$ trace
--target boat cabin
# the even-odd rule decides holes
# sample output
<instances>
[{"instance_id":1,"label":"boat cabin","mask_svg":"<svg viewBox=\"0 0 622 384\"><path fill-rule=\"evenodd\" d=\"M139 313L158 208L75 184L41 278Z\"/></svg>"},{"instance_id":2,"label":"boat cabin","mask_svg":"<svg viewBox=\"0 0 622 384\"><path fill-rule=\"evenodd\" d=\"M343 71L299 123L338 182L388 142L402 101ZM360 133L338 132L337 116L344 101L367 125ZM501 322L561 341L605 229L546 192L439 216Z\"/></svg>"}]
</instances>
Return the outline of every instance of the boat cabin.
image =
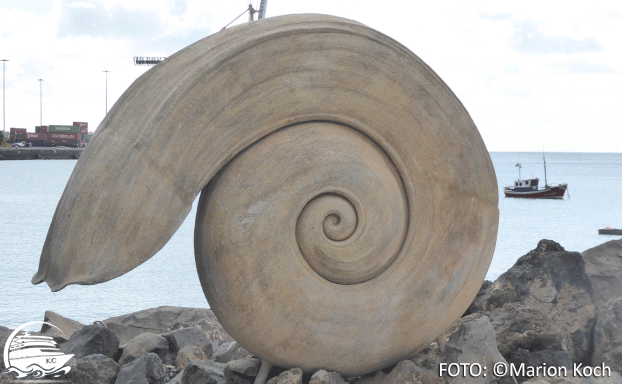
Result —
<instances>
[{"instance_id":1,"label":"boat cabin","mask_svg":"<svg viewBox=\"0 0 622 384\"><path fill-rule=\"evenodd\" d=\"M534 179L518 180L514 182L514 187L509 189L511 189L516 192L525 192L534 191L538 190L539 179L537 178L532 178Z\"/></svg>"}]
</instances>

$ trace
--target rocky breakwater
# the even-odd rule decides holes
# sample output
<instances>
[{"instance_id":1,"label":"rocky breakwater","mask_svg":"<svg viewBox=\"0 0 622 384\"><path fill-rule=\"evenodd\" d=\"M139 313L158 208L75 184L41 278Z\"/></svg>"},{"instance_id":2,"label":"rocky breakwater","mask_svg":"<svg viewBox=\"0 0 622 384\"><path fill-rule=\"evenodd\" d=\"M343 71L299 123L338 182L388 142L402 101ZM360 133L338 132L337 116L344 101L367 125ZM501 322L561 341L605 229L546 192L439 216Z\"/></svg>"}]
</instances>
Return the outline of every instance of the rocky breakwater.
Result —
<instances>
[{"instance_id":1,"label":"rocky breakwater","mask_svg":"<svg viewBox=\"0 0 622 384\"><path fill-rule=\"evenodd\" d=\"M566 251L555 241L541 240L535 249L520 258L513 267L493 282L487 281L463 317L442 337L418 354L391 367L362 377L343 377L335 372L319 371L307 374L298 369L271 368L267 383L355 384L428 383L622 383L622 240L610 241L582 253ZM145 383L198 384L210 383L251 384L259 371L261 362L235 342L222 328L210 310L173 307L159 307L84 325L48 311L44 319L62 330L44 326L41 333L55 338L61 351L76 355L70 361L71 371L60 379L75 383L104 384ZM4 344L11 330L0 326L0 344ZM12 376L2 374L0 383L11 382Z\"/></svg>"}]
</instances>

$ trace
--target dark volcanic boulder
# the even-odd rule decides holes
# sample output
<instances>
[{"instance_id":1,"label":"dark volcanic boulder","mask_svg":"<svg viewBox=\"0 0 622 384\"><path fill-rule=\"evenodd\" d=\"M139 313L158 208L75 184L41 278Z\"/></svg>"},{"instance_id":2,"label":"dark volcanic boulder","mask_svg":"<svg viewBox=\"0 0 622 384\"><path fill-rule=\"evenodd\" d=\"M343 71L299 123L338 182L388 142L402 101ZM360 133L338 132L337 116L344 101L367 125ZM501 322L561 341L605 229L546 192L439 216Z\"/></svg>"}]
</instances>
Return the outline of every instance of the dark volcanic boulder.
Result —
<instances>
[{"instance_id":1,"label":"dark volcanic boulder","mask_svg":"<svg viewBox=\"0 0 622 384\"><path fill-rule=\"evenodd\" d=\"M224 374L223 372L225 364L218 363L207 360L200 360L191 363L187 366L182 377L182 384L225 384Z\"/></svg>"},{"instance_id":2,"label":"dark volcanic boulder","mask_svg":"<svg viewBox=\"0 0 622 384\"><path fill-rule=\"evenodd\" d=\"M237 342L234 341L232 342L220 344L216 350L211 358L215 361L221 363L228 363L229 361L236 360L242 358L249 358L253 356L251 354L240 346Z\"/></svg>"},{"instance_id":3,"label":"dark volcanic boulder","mask_svg":"<svg viewBox=\"0 0 622 384\"><path fill-rule=\"evenodd\" d=\"M187 365L191 362L201 360L208 360L208 358L202 350L194 345L190 344L183 347L178 353L175 361L175 365L177 369L181 370L185 369Z\"/></svg>"},{"instance_id":4,"label":"dark volcanic boulder","mask_svg":"<svg viewBox=\"0 0 622 384\"><path fill-rule=\"evenodd\" d=\"M0 326L0 348L2 348L3 349L10 335L13 331L12 329L7 328L3 326ZM0 372L4 371L6 368L4 365L4 359L0 359Z\"/></svg>"},{"instance_id":5,"label":"dark volcanic boulder","mask_svg":"<svg viewBox=\"0 0 622 384\"><path fill-rule=\"evenodd\" d=\"M119 371L119 366L115 361L106 356L98 354L92 354L77 360L75 358L70 360L69 364L71 369L67 375L61 378L68 380L73 384L113 384Z\"/></svg>"},{"instance_id":6,"label":"dark volcanic boulder","mask_svg":"<svg viewBox=\"0 0 622 384\"><path fill-rule=\"evenodd\" d=\"M119 347L119 343L115 334L105 326L95 324L84 327L74 333L68 341L60 345L60 350L67 354L74 354L75 359L80 359L83 357L94 354L100 354L108 357L114 359Z\"/></svg>"},{"instance_id":7,"label":"dark volcanic boulder","mask_svg":"<svg viewBox=\"0 0 622 384\"><path fill-rule=\"evenodd\" d=\"M597 366L603 363L618 371L622 371L622 239L609 241L593 248L586 250L582 254L586 264L586 271L590 278L594 287L594 293L598 308L598 316L594 331L594 349L592 357L592 364Z\"/></svg>"},{"instance_id":8,"label":"dark volcanic boulder","mask_svg":"<svg viewBox=\"0 0 622 384\"><path fill-rule=\"evenodd\" d=\"M622 239L617 240L612 240L587 250L582 253L585 263L585 269L592 282L594 289L594 293L596 300L599 305L603 304L613 297L622 297Z\"/></svg>"},{"instance_id":9,"label":"dark volcanic boulder","mask_svg":"<svg viewBox=\"0 0 622 384\"><path fill-rule=\"evenodd\" d=\"M266 384L302 384L302 380L303 374L302 370L299 368L292 368L267 381Z\"/></svg>"},{"instance_id":10,"label":"dark volcanic boulder","mask_svg":"<svg viewBox=\"0 0 622 384\"><path fill-rule=\"evenodd\" d=\"M594 331L594 349L592 357L592 365L599 366L603 363L615 371L622 372L622 297L615 297L600 306L597 320Z\"/></svg>"},{"instance_id":11,"label":"dark volcanic boulder","mask_svg":"<svg viewBox=\"0 0 622 384\"><path fill-rule=\"evenodd\" d=\"M444 384L446 381L437 374L422 368L414 364L412 361L404 360L397 364L397 366L387 375L386 382L387 384L410 383L435 384ZM333 384L333 382L329 382L327 383ZM343 383L343 379L342 381L338 383Z\"/></svg>"},{"instance_id":12,"label":"dark volcanic boulder","mask_svg":"<svg viewBox=\"0 0 622 384\"><path fill-rule=\"evenodd\" d=\"M241 359L231 361L226 364L223 370L224 377L227 383L228 384L253 384L261 365L261 360L256 358L243 358Z\"/></svg>"},{"instance_id":13,"label":"dark volcanic boulder","mask_svg":"<svg viewBox=\"0 0 622 384\"><path fill-rule=\"evenodd\" d=\"M486 312L496 332L496 341L500 353L507 358L515 351L522 349L532 352L546 350L562 351L572 353L572 343L569 336L559 324L553 320L551 316L539 309L518 303L510 303L491 312Z\"/></svg>"},{"instance_id":14,"label":"dark volcanic boulder","mask_svg":"<svg viewBox=\"0 0 622 384\"><path fill-rule=\"evenodd\" d=\"M461 364L465 363L471 365L476 363L483 367L491 367L496 363L506 361L497 348L496 337L494 329L487 316L482 316L471 321L460 324L450 337L446 344L446 349L442 356L442 363L449 364ZM466 383L506 383L508 384L517 382L511 377L496 377L492 375L473 377L470 372L465 375L462 374L454 377L447 375L443 375L447 383ZM440 369L434 371L441 373Z\"/></svg>"},{"instance_id":15,"label":"dark volcanic boulder","mask_svg":"<svg viewBox=\"0 0 622 384\"><path fill-rule=\"evenodd\" d=\"M157 334L162 334L172 330L177 325L183 324L188 325L196 325L203 320L207 320L206 328L209 328L210 334L226 335L226 332L222 328L210 309L163 306L161 307L144 310L120 316L110 318L102 321L117 334L121 344L125 344L135 337L144 332L151 332Z\"/></svg>"},{"instance_id":16,"label":"dark volcanic boulder","mask_svg":"<svg viewBox=\"0 0 622 384\"><path fill-rule=\"evenodd\" d=\"M168 364L172 364L176 361L177 355L186 345L193 345L202 350L206 357L208 358L212 357L213 352L212 347L213 349L212 343L206 335L199 328L192 326L190 327L177 329L162 335L168 342L169 346L169 351L165 360Z\"/></svg>"},{"instance_id":17,"label":"dark volcanic boulder","mask_svg":"<svg viewBox=\"0 0 622 384\"><path fill-rule=\"evenodd\" d=\"M118 363L122 365L130 362L142 355L146 353L152 352L158 355L162 359L164 359L169 350L169 342L163 337L150 332L144 332L133 339L128 343L121 347L123 351Z\"/></svg>"},{"instance_id":18,"label":"dark volcanic boulder","mask_svg":"<svg viewBox=\"0 0 622 384\"><path fill-rule=\"evenodd\" d=\"M520 303L548 314L554 322L558 324L564 332L569 334L572 342L572 354L574 362L589 362L593 327L595 323L597 311L593 288L590 278L586 272L585 263L582 256L577 252L566 252L558 243L548 240L541 240L536 248L520 258L513 267L499 277L479 301L477 310L493 311L509 303Z\"/></svg>"},{"instance_id":19,"label":"dark volcanic boulder","mask_svg":"<svg viewBox=\"0 0 622 384\"><path fill-rule=\"evenodd\" d=\"M116 379L115 384L159 384L164 375L164 369L160 359L155 353L148 353L143 355L131 362L122 366Z\"/></svg>"},{"instance_id":20,"label":"dark volcanic boulder","mask_svg":"<svg viewBox=\"0 0 622 384\"><path fill-rule=\"evenodd\" d=\"M41 333L47 336L62 338L62 339L67 340L77 331L83 328L85 325L78 322L55 313L51 311L46 311L44 315L44 322L55 325L53 327L47 324L42 324Z\"/></svg>"}]
</instances>

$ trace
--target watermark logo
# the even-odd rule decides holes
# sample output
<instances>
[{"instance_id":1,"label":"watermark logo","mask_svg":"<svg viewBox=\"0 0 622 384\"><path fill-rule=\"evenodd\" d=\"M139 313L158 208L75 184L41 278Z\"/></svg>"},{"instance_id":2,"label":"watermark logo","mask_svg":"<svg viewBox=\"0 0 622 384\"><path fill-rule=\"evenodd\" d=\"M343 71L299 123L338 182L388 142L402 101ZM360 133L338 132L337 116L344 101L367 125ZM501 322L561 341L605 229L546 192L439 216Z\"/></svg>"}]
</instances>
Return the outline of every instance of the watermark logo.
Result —
<instances>
[{"instance_id":1,"label":"watermark logo","mask_svg":"<svg viewBox=\"0 0 622 384\"><path fill-rule=\"evenodd\" d=\"M6 342L3 355L5 367L7 367L7 371L2 373L17 373L16 378L28 378L59 377L69 372L72 368L64 365L75 355L71 354L65 354L58 349L55 342L52 337L39 335L32 335L27 331L21 331L29 326L36 324L46 324L60 330L60 329L52 324L46 322L34 321L22 325L12 332Z\"/></svg>"}]
</instances>

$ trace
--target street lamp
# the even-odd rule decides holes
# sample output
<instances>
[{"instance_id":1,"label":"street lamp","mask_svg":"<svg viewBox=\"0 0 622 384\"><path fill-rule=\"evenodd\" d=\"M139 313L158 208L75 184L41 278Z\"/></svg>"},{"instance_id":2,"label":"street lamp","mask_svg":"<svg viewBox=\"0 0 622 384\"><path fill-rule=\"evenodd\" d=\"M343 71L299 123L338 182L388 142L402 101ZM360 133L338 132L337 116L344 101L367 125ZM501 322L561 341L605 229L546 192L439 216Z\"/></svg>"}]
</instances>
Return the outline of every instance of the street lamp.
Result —
<instances>
[{"instance_id":1,"label":"street lamp","mask_svg":"<svg viewBox=\"0 0 622 384\"><path fill-rule=\"evenodd\" d=\"M0 61L4 62L3 63L3 132L7 131L6 130L5 123L5 69L6 61L10 61L6 59L1 59Z\"/></svg>"},{"instance_id":2,"label":"street lamp","mask_svg":"<svg viewBox=\"0 0 622 384\"><path fill-rule=\"evenodd\" d=\"M105 101L106 114L106 116L108 111L107 104L107 76L108 72L111 72L108 70L104 70L103 72L107 73L106 74L106 103Z\"/></svg>"},{"instance_id":3,"label":"street lamp","mask_svg":"<svg viewBox=\"0 0 622 384\"><path fill-rule=\"evenodd\" d=\"M42 126L42 83L43 79L38 79L38 80L40 83L40 126Z\"/></svg>"}]
</instances>

